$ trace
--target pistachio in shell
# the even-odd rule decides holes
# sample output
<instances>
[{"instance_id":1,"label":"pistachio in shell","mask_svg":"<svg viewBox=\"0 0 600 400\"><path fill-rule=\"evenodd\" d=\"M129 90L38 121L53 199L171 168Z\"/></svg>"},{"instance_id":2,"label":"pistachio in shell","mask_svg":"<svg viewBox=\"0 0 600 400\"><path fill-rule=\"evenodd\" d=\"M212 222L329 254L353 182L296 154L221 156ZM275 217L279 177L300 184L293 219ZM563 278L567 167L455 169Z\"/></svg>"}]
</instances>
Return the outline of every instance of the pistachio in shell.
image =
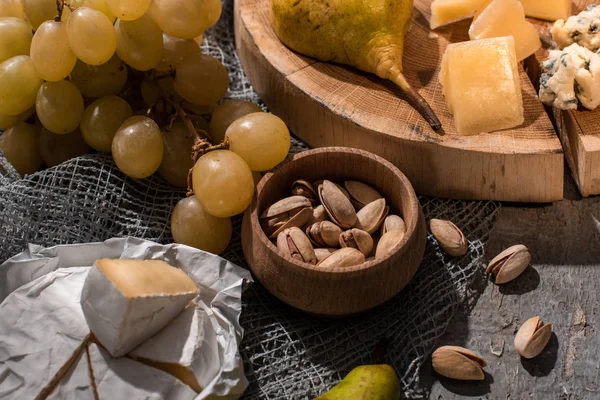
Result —
<instances>
[{"instance_id":1,"label":"pistachio in shell","mask_svg":"<svg viewBox=\"0 0 600 400\"><path fill-rule=\"evenodd\" d=\"M364 231L359 229L354 228L343 232L339 236L339 243L342 248L347 247L355 248L362 252L366 257L371 253L374 244L373 239L370 234Z\"/></svg>"},{"instance_id":2,"label":"pistachio in shell","mask_svg":"<svg viewBox=\"0 0 600 400\"><path fill-rule=\"evenodd\" d=\"M317 261L313 246L302 230L296 227L292 227L284 230L277 236L277 248L281 251L288 257L311 264L316 264Z\"/></svg>"},{"instance_id":3,"label":"pistachio in shell","mask_svg":"<svg viewBox=\"0 0 600 400\"><path fill-rule=\"evenodd\" d=\"M349 199L347 198L337 185L330 181L326 180L319 187L318 192L321 203L324 207L330 219L340 227L346 229L353 227L356 223L357 219L357 215L355 210Z\"/></svg>"},{"instance_id":4,"label":"pistachio in shell","mask_svg":"<svg viewBox=\"0 0 600 400\"><path fill-rule=\"evenodd\" d=\"M382 236L388 232L395 230L398 230L404 233L407 231L406 225L404 221L400 216L396 215L388 215L382 224L381 232Z\"/></svg>"},{"instance_id":5,"label":"pistachio in shell","mask_svg":"<svg viewBox=\"0 0 600 400\"><path fill-rule=\"evenodd\" d=\"M269 229L265 229L265 234L268 234L270 239L276 239L277 237L283 230L294 227L298 227L299 228L305 226L309 222L313 215L313 211L311 207L305 207L293 216L284 222L274 226ZM270 231L275 228L276 230ZM267 232L273 232L269 234Z\"/></svg>"},{"instance_id":6,"label":"pistachio in shell","mask_svg":"<svg viewBox=\"0 0 600 400\"><path fill-rule=\"evenodd\" d=\"M462 256L466 254L468 250L468 243L462 231L453 223L451 221L438 219L432 219L430 222L430 228L432 233L444 251L448 254L455 257Z\"/></svg>"},{"instance_id":7,"label":"pistachio in shell","mask_svg":"<svg viewBox=\"0 0 600 400\"><path fill-rule=\"evenodd\" d=\"M515 337L514 344L515 349L522 357L529 359L536 357L542 352L547 345L551 337L552 331L552 324L548 323L544 324L540 317L536 316L526 321L520 328Z\"/></svg>"},{"instance_id":8,"label":"pistachio in shell","mask_svg":"<svg viewBox=\"0 0 600 400\"><path fill-rule=\"evenodd\" d=\"M381 198L368 204L358 211L356 227L372 234L380 227L389 212L389 208L386 204L385 199Z\"/></svg>"},{"instance_id":9,"label":"pistachio in shell","mask_svg":"<svg viewBox=\"0 0 600 400\"><path fill-rule=\"evenodd\" d=\"M350 200L351 199L350 195L346 189L342 186L334 182L332 182L333 184L337 186L344 195L346 197ZM318 190L319 186L321 186L325 180L318 180L313 183L313 188L318 194Z\"/></svg>"},{"instance_id":10,"label":"pistachio in shell","mask_svg":"<svg viewBox=\"0 0 600 400\"><path fill-rule=\"evenodd\" d=\"M293 182L291 192L292 196L300 196L308 198L313 204L317 204L319 200L318 195L311 183L305 180L298 180Z\"/></svg>"},{"instance_id":11,"label":"pistachio in shell","mask_svg":"<svg viewBox=\"0 0 600 400\"><path fill-rule=\"evenodd\" d=\"M394 230L389 232L388 232L382 236L377 244L375 255L376 259L384 258L389 255L393 253L397 249L405 234L405 233L398 230Z\"/></svg>"},{"instance_id":12,"label":"pistachio in shell","mask_svg":"<svg viewBox=\"0 0 600 400\"><path fill-rule=\"evenodd\" d=\"M273 218L290 218L302 209L308 207L312 207L310 200L305 197L301 196L292 196L280 200L270 206L261 214L260 219L263 220L269 220Z\"/></svg>"},{"instance_id":13,"label":"pistachio in shell","mask_svg":"<svg viewBox=\"0 0 600 400\"><path fill-rule=\"evenodd\" d=\"M365 256L358 250L350 247L346 247L338 250L317 264L320 267L326 268L339 267L349 267L359 265L365 262Z\"/></svg>"},{"instance_id":14,"label":"pistachio in shell","mask_svg":"<svg viewBox=\"0 0 600 400\"><path fill-rule=\"evenodd\" d=\"M467 381L484 380L485 377L483 369L487 363L477 354L464 348L457 346L442 346L435 350L432 356L432 365L434 370L439 374L448 378Z\"/></svg>"},{"instance_id":15,"label":"pistachio in shell","mask_svg":"<svg viewBox=\"0 0 600 400\"><path fill-rule=\"evenodd\" d=\"M357 209L361 209L368 204L378 199L382 198L382 195L376 190L370 186L358 181L345 181L344 186L348 193L349 193L351 202Z\"/></svg>"},{"instance_id":16,"label":"pistachio in shell","mask_svg":"<svg viewBox=\"0 0 600 400\"><path fill-rule=\"evenodd\" d=\"M523 245L515 245L503 251L491 260L486 270L487 273L495 275L495 284L503 284L512 281L524 272L531 262L531 255L528 248Z\"/></svg>"},{"instance_id":17,"label":"pistachio in shell","mask_svg":"<svg viewBox=\"0 0 600 400\"><path fill-rule=\"evenodd\" d=\"M318 262L322 261L339 249L333 248L315 248L315 254Z\"/></svg>"},{"instance_id":18,"label":"pistachio in shell","mask_svg":"<svg viewBox=\"0 0 600 400\"><path fill-rule=\"evenodd\" d=\"M339 247L339 238L342 231L340 227L333 223L329 221L321 221L323 222L318 222L311 225L307 228L306 233L312 243L317 246L322 247Z\"/></svg>"},{"instance_id":19,"label":"pistachio in shell","mask_svg":"<svg viewBox=\"0 0 600 400\"><path fill-rule=\"evenodd\" d=\"M320 222L327 220L328 216L323 205L319 205L313 208L313 214L309 222L308 221L308 225L311 225L315 223Z\"/></svg>"}]
</instances>

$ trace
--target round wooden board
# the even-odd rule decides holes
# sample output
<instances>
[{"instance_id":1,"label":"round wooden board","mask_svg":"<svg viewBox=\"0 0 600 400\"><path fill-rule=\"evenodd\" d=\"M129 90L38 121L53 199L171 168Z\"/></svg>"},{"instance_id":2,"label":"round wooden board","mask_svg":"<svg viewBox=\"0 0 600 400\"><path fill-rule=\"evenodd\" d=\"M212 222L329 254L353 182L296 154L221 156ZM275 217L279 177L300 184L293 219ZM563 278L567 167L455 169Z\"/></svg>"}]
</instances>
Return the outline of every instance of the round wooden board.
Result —
<instances>
[{"instance_id":1,"label":"round wooden board","mask_svg":"<svg viewBox=\"0 0 600 400\"><path fill-rule=\"evenodd\" d=\"M473 136L461 136L456 133L452 117L447 109L438 78L440 60L448 43L468 40L469 20L431 32L428 24L431 0L415 0L412 27L406 39L404 69L408 80L432 106L443 124L443 133L435 133L414 109L403 100L402 95L391 83L352 68L317 61L292 52L279 41L270 24L270 0L235 0L236 43L240 58L250 82L269 108L286 121L292 131L312 147L346 146L364 149L382 156L397 165L408 177L418 193L447 198L478 199L532 202L547 202L563 199L563 151L553 127L525 71L521 69L521 80L525 110L525 123L518 128Z\"/></svg>"}]
</instances>

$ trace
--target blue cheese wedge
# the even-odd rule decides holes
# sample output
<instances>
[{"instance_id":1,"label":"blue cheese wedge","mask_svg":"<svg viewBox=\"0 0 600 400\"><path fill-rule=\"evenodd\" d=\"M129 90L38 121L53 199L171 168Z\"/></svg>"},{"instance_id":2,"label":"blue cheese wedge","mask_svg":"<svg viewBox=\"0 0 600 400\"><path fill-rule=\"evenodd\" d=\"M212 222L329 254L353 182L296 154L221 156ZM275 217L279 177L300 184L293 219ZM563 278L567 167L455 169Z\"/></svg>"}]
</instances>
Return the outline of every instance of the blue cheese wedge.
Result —
<instances>
[{"instance_id":1,"label":"blue cheese wedge","mask_svg":"<svg viewBox=\"0 0 600 400\"><path fill-rule=\"evenodd\" d=\"M586 108L592 110L600 105L600 56L593 52L577 44L573 44L561 50L554 50L550 51L549 59L542 64L545 72L541 75L540 82L539 97L544 104L565 110L570 109L576 109L579 103Z\"/></svg>"},{"instance_id":2,"label":"blue cheese wedge","mask_svg":"<svg viewBox=\"0 0 600 400\"><path fill-rule=\"evenodd\" d=\"M194 282L182 270L170 266L162 261L120 260L103 259L97 261L91 269L83 287L81 298L81 305L87 324L98 340L112 356L117 357L125 355L146 340L155 334L185 309L186 305L199 294Z\"/></svg>"},{"instance_id":3,"label":"blue cheese wedge","mask_svg":"<svg viewBox=\"0 0 600 400\"><path fill-rule=\"evenodd\" d=\"M561 49L569 46L574 43L576 43L594 52L600 49L600 7L596 4L592 4L578 15L569 17L566 21L562 19L557 20L551 30L552 35L554 40Z\"/></svg>"}]
</instances>

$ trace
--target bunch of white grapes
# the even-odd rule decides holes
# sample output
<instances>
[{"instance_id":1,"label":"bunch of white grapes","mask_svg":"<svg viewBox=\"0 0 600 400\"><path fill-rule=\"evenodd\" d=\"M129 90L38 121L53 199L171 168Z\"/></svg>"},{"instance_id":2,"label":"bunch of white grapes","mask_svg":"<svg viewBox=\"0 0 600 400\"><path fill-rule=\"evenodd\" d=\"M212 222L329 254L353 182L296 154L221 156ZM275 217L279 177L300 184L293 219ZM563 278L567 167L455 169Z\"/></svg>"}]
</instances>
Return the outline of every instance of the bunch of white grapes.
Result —
<instances>
[{"instance_id":1,"label":"bunch of white grapes","mask_svg":"<svg viewBox=\"0 0 600 400\"><path fill-rule=\"evenodd\" d=\"M228 72L218 59L201 53L200 46L204 32L218 21L221 13L221 0L0 0L0 131L0 150L22 176L35 172L44 165L53 166L91 151L110 152L119 169L132 178L143 179L157 172L172 185L180 187L191 185L194 195L179 201L170 219L174 241L219 254L224 250L231 238L232 228L230 217L241 213L250 205L260 172L269 170L284 160L290 148L290 134L284 122L251 103L242 101L230 101L217 106L229 88ZM220 149L192 158L192 147L205 139Z\"/></svg>"}]
</instances>

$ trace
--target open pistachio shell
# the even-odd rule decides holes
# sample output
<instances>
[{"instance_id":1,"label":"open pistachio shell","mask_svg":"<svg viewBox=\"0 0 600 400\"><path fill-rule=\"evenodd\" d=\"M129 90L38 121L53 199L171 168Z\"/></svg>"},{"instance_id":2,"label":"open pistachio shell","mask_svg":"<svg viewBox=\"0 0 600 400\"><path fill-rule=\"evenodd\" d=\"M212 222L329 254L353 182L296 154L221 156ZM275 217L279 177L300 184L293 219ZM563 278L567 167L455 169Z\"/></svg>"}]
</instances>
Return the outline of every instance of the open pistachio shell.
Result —
<instances>
[{"instance_id":1,"label":"open pistachio shell","mask_svg":"<svg viewBox=\"0 0 600 400\"><path fill-rule=\"evenodd\" d=\"M485 361L477 354L464 348L457 346L443 346L434 351L432 358L432 364L435 371L441 375L452 379L463 380L484 380L485 377L483 369L486 365Z\"/></svg>"},{"instance_id":2,"label":"open pistachio shell","mask_svg":"<svg viewBox=\"0 0 600 400\"><path fill-rule=\"evenodd\" d=\"M521 327L515 336L514 345L516 351L525 358L529 359L538 356L544 349L547 345L551 337L552 331L552 324L548 323L544 324L540 317L536 316L526 321Z\"/></svg>"},{"instance_id":3,"label":"open pistachio shell","mask_svg":"<svg viewBox=\"0 0 600 400\"><path fill-rule=\"evenodd\" d=\"M345 229L353 227L356 223L357 219L357 214L349 199L344 194L337 185L330 181L325 180L318 190L320 200L326 211L330 219L339 226Z\"/></svg>"}]
</instances>

